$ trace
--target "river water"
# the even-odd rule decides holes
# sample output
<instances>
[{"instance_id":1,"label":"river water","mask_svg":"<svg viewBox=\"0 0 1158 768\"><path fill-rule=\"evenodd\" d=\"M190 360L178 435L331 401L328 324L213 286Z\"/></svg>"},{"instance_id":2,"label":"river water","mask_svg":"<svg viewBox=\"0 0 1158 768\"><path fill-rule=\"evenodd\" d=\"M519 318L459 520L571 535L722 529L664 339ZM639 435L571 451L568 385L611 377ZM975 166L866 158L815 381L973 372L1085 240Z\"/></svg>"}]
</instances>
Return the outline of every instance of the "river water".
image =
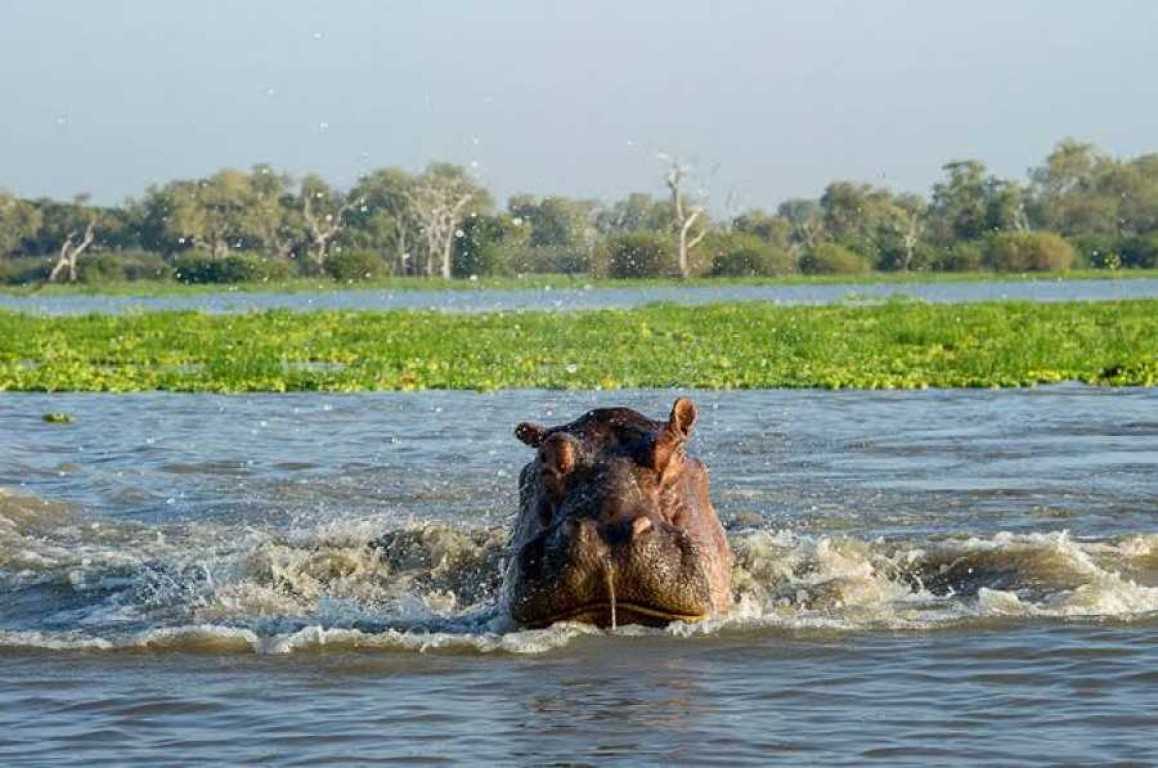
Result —
<instances>
[{"instance_id":1,"label":"river water","mask_svg":"<svg viewBox=\"0 0 1158 768\"><path fill-rule=\"evenodd\" d=\"M764 301L788 305L810 305L857 301L879 301L894 297L908 297L935 303L957 303L1008 300L1045 301L1105 301L1158 297L1158 278L1071 280L1043 278L1035 280L978 282L778 285L739 285L735 284L609 288L585 286L532 290L354 290L294 293L229 291L199 294L152 297L101 295L71 295L19 296L0 294L0 308L38 314L116 313L159 310L192 310L213 313L234 313L275 309L298 311L337 310L383 310L398 309L479 312L532 310L561 311L632 307L659 302L697 305L727 301Z\"/></svg>"},{"instance_id":2,"label":"river water","mask_svg":"<svg viewBox=\"0 0 1158 768\"><path fill-rule=\"evenodd\" d=\"M806 764L811 765L1152 764L1158 752L1158 391L1061 386L1019 391L844 392L780 391L691 393L702 412L692 450L712 469L713 495L737 556L734 614L702 625L606 632L570 624L528 632L510 626L496 609L504 532L515 506L515 478L529 451L510 436L518 420L560 423L596 405L627 404L659 417L676 392L539 392L234 396L166 395L0 395L0 763L7 765L438 764ZM72 425L45 424L49 411L72 414Z\"/></svg>"}]
</instances>

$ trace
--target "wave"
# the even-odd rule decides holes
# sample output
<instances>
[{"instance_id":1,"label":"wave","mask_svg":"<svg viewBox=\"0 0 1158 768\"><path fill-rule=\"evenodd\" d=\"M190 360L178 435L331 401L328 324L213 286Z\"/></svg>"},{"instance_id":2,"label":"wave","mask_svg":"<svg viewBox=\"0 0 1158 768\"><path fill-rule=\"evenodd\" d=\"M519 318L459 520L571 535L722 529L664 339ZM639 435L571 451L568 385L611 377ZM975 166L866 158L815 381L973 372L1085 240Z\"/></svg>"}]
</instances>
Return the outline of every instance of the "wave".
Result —
<instances>
[{"instance_id":1,"label":"wave","mask_svg":"<svg viewBox=\"0 0 1158 768\"><path fill-rule=\"evenodd\" d=\"M328 649L470 653L543 653L603 630L568 623L533 631L514 628L499 610L505 530L430 523L400 525L384 518L283 529L191 523L160 526L88 518L60 505L0 492L0 649L245 653L297 653ZM1158 534L1145 532L1103 539L1077 539L1066 532L994 533L933 538L861 538L752 528L733 531L735 607L727 616L694 625L674 625L663 630L623 627L617 634L702 635L757 631L787 633L878 630L919 631L980 626L994 622L1046 620L1151 621L1158 617Z\"/></svg>"}]
</instances>

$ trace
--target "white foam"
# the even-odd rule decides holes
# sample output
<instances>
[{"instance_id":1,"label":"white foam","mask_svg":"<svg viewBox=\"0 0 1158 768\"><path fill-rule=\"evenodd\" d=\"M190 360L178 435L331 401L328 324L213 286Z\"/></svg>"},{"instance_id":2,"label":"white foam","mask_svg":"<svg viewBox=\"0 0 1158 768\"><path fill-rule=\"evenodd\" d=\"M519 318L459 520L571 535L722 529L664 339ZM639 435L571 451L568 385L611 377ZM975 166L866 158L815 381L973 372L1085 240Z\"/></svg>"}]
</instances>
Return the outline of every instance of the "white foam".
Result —
<instances>
[{"instance_id":1,"label":"white foam","mask_svg":"<svg viewBox=\"0 0 1158 768\"><path fill-rule=\"evenodd\" d=\"M383 520L344 521L284 531L203 523L163 526L105 521L95 527L62 507L0 493L0 581L6 589L63 588L72 593L57 609L48 598L13 631L0 631L0 648L298 653L320 648L371 649L469 653L545 653L600 630L570 623L533 631L513 629L497 614L502 598L488 584L496 579L505 531L428 524L389 529ZM779 632L848 631L876 628L915 631L964 626L994 618L1142 620L1158 613L1158 534L1137 533L1110 540L1082 541L1065 532L992 534L927 540L866 540L848 536L812 536L788 529L734 534L736 604L728 616L693 625L676 624L663 631L676 636L771 630ZM38 622L49 620L72 631L46 631ZM615 632L626 636L657 632L628 627ZM127 635L118 630L141 625L149 629ZM381 548L366 544L386 531Z\"/></svg>"}]
</instances>

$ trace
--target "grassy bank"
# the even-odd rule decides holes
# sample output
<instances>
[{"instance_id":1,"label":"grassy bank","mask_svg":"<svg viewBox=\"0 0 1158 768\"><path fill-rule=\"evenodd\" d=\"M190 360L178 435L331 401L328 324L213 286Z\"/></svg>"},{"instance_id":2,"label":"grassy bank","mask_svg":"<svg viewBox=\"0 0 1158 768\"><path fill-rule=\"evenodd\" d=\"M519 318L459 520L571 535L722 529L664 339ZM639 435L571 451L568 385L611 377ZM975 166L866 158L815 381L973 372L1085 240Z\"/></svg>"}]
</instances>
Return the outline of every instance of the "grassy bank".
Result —
<instances>
[{"instance_id":1,"label":"grassy bank","mask_svg":"<svg viewBox=\"0 0 1158 768\"><path fill-rule=\"evenodd\" d=\"M297 314L286 312L218 316L195 313L153 313L127 316L39 317L0 312L0 390L117 391L150 390L239 392L250 391L421 389L688 387L723 388L823 387L885 388L1022 386L1066 380L1115 385L1158 384L1158 300L1114 303L930 305L906 302L860 307L778 307L755 303L696 307L666 306L562 314L542 313L467 315L398 312Z\"/></svg>"},{"instance_id":2,"label":"grassy bank","mask_svg":"<svg viewBox=\"0 0 1158 768\"><path fill-rule=\"evenodd\" d=\"M599 279L585 275L533 274L520 277L482 277L476 280L431 278L389 277L362 281L345 282L322 278L293 278L279 281L226 284L191 285L170 281L149 281L0 286L0 294L19 296L90 295L161 296L233 292L259 293L278 292L328 292L344 290L386 291L453 290L521 290L652 287L753 285L890 284L982 282L1023 282L1069 280L1158 278L1158 270L1146 269L1116 270L1084 269L1058 273L941 272L881 272L865 274L795 275L776 277L704 277L682 280L671 278Z\"/></svg>"}]
</instances>

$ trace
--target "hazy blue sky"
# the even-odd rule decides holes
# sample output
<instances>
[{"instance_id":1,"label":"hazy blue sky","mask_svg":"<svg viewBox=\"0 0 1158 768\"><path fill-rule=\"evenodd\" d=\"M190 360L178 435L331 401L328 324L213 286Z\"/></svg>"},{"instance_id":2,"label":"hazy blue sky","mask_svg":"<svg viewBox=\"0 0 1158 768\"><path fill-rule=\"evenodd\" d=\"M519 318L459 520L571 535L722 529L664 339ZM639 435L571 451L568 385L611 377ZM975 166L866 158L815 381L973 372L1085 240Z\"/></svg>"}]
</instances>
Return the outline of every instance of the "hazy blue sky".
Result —
<instances>
[{"instance_id":1,"label":"hazy blue sky","mask_svg":"<svg viewBox=\"0 0 1158 768\"><path fill-rule=\"evenodd\" d=\"M110 203L156 182L266 161L294 172L316 170L344 187L369 168L390 164L416 170L434 158L470 164L501 200L518 191L605 197L660 189L659 150L690 158L716 210L775 204L787 196L816 195L832 178L855 178L925 192L947 158L979 157L999 173L1019 177L1066 134L1092 140L1118 155L1158 150L1158 2L999 1L709 2L584 0L580 2L406 2L272 0L172 2L148 0L0 0L0 186L23 195L91 193Z\"/></svg>"}]
</instances>

